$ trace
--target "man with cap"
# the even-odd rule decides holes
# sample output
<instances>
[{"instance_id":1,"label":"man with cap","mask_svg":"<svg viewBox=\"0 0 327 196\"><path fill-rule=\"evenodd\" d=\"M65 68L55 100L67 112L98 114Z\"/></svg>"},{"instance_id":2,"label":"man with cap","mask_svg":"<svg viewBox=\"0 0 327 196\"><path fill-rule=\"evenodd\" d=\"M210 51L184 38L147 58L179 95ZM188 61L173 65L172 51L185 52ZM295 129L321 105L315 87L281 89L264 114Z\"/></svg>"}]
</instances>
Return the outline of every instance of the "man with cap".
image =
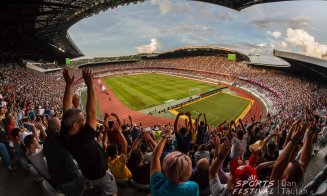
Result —
<instances>
[{"instance_id":1,"label":"man with cap","mask_svg":"<svg viewBox=\"0 0 327 196\"><path fill-rule=\"evenodd\" d=\"M239 195L246 194L243 192L247 189L250 190L256 187L257 179L257 175L255 169L252 167L250 165L256 162L255 156L251 157L247 166L244 161L239 158L232 160L229 165L230 169L230 177L228 180L227 185L223 185L220 180L218 174L219 174L218 170L220 166L230 152L231 148L231 144L227 139L221 145L219 140L217 143L216 141L217 149L219 148L218 154L214 160L209 168L209 182L211 194L214 196L228 196L236 193ZM244 184L245 181L248 181L249 183Z\"/></svg>"}]
</instances>

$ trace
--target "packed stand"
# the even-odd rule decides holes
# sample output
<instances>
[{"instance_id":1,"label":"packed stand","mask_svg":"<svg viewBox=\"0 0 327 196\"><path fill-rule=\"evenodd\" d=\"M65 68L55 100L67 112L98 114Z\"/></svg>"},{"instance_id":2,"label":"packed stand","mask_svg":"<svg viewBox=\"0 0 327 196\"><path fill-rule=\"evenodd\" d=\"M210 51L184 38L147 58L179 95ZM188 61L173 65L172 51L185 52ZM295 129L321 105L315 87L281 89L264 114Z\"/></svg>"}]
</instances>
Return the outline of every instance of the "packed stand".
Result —
<instances>
[{"instance_id":1,"label":"packed stand","mask_svg":"<svg viewBox=\"0 0 327 196\"><path fill-rule=\"evenodd\" d=\"M277 83L282 89L294 84L294 90L301 84L308 92L292 105L291 98L286 98L286 109L277 115L269 115L263 120L254 117L248 122L225 122L214 128L208 125L205 114L193 117L188 113L178 113L173 128L169 125L154 125L150 127L144 127L130 117L128 123L122 123L116 113L106 114L102 122L96 119L96 96L93 84L93 73L88 69L83 70L82 74L77 71L64 70L62 79L57 80L58 75L47 75L21 68L13 69L4 69L0 76L2 80L0 103L1 136L0 151L2 159L9 171L14 172L24 163L30 164L42 178L58 191L67 195L81 195L85 192L92 191L99 195L117 195L119 183L132 183L136 188L149 191L154 195L197 195L201 194L222 195L249 195L252 189L251 195L264 195L268 192L277 193L278 189L275 182L284 181L288 182L284 188L288 190L297 190L302 187L302 181L314 150L318 150L324 147L327 141L327 119L326 102L322 101L320 96L324 96L325 91L312 84L308 84L293 78L291 82ZM81 76L87 88L87 103L84 113L80 108L80 98L74 94L76 82ZM244 183L248 178L254 182L268 182L268 184ZM279 76L276 72L269 77L290 78L287 76ZM298 93L290 90L297 99ZM305 109L299 104L308 105ZM179 118L183 118L182 124Z\"/></svg>"}]
</instances>

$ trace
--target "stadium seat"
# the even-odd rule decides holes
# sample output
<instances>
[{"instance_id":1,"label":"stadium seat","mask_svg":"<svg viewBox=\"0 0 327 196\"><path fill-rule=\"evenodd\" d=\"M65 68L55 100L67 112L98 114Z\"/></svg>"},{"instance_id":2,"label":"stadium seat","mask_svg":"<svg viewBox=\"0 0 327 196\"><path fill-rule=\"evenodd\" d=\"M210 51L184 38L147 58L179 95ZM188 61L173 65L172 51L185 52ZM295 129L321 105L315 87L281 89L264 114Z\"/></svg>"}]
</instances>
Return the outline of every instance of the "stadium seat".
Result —
<instances>
[{"instance_id":1,"label":"stadium seat","mask_svg":"<svg viewBox=\"0 0 327 196\"><path fill-rule=\"evenodd\" d=\"M41 186L42 190L46 193L47 196L64 196L64 194L56 191L56 190L51 184L47 182L48 181L44 179L43 181L42 179Z\"/></svg>"},{"instance_id":2,"label":"stadium seat","mask_svg":"<svg viewBox=\"0 0 327 196\"><path fill-rule=\"evenodd\" d=\"M27 160L23 158L19 158L19 162L22 167L23 168L28 171L29 171L30 167L32 167L32 165L28 163L28 161Z\"/></svg>"},{"instance_id":3,"label":"stadium seat","mask_svg":"<svg viewBox=\"0 0 327 196\"><path fill-rule=\"evenodd\" d=\"M320 185L317 189L314 194L311 195L314 196L323 196L327 194L327 181L326 181L321 184Z\"/></svg>"},{"instance_id":4,"label":"stadium seat","mask_svg":"<svg viewBox=\"0 0 327 196\"><path fill-rule=\"evenodd\" d=\"M324 171L321 171L321 173L320 171L314 179L314 182L318 184L319 184L324 181L326 180L326 175L324 175Z\"/></svg>"},{"instance_id":5,"label":"stadium seat","mask_svg":"<svg viewBox=\"0 0 327 196\"><path fill-rule=\"evenodd\" d=\"M133 186L137 189L144 191L150 191L150 185L139 184L132 180L130 181Z\"/></svg>"},{"instance_id":6,"label":"stadium seat","mask_svg":"<svg viewBox=\"0 0 327 196\"><path fill-rule=\"evenodd\" d=\"M327 174L327 163L326 165L323 169L324 173ZM326 155L326 157L327 157L327 156Z\"/></svg>"},{"instance_id":7,"label":"stadium seat","mask_svg":"<svg viewBox=\"0 0 327 196\"><path fill-rule=\"evenodd\" d=\"M44 179L45 181L45 178L39 175L39 174L32 165L29 167L29 172L34 178L35 176L35 179L37 183L41 183Z\"/></svg>"},{"instance_id":8,"label":"stadium seat","mask_svg":"<svg viewBox=\"0 0 327 196\"><path fill-rule=\"evenodd\" d=\"M127 186L129 182L129 179L127 178L122 179L118 179L116 178L115 180L117 185L122 186Z\"/></svg>"},{"instance_id":9,"label":"stadium seat","mask_svg":"<svg viewBox=\"0 0 327 196\"><path fill-rule=\"evenodd\" d=\"M314 181L310 181L302 190L304 191L302 192L307 192L308 193L312 192L316 190L317 185Z\"/></svg>"},{"instance_id":10,"label":"stadium seat","mask_svg":"<svg viewBox=\"0 0 327 196\"><path fill-rule=\"evenodd\" d=\"M205 196L210 195L211 191L210 193L210 188L206 189L200 190L200 194L201 196Z\"/></svg>"}]
</instances>

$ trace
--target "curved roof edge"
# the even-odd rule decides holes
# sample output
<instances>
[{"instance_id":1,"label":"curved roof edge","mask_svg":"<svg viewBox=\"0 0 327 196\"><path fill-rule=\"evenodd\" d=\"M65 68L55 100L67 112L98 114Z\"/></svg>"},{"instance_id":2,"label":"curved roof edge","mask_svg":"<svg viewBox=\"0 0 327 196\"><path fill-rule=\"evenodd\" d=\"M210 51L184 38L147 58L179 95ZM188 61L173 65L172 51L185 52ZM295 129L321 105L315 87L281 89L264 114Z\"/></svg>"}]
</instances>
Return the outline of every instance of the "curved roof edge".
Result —
<instances>
[{"instance_id":1,"label":"curved roof edge","mask_svg":"<svg viewBox=\"0 0 327 196\"><path fill-rule=\"evenodd\" d=\"M277 67L284 68L292 66L286 61L284 59L273 56L263 55L255 54L257 55L248 55L250 59L250 63L247 64L251 65L267 67Z\"/></svg>"},{"instance_id":2,"label":"curved roof edge","mask_svg":"<svg viewBox=\"0 0 327 196\"><path fill-rule=\"evenodd\" d=\"M302 54L287 51L275 50L273 52L274 56L285 59L290 59L298 61L300 61L311 64L317 65L324 68L327 68L327 60L322 59L309 56Z\"/></svg>"}]
</instances>

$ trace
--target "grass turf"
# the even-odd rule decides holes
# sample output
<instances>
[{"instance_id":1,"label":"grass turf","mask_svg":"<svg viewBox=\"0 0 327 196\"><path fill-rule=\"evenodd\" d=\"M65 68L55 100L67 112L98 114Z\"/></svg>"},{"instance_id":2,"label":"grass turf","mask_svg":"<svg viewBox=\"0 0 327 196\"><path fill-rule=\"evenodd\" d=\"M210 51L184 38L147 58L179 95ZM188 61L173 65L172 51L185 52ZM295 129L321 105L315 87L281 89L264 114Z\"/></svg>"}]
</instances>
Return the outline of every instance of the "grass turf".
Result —
<instances>
[{"instance_id":1,"label":"grass turf","mask_svg":"<svg viewBox=\"0 0 327 196\"><path fill-rule=\"evenodd\" d=\"M141 74L125 76L109 77L104 79L104 81L107 85L122 102L130 108L135 110L139 110L162 104L163 104L167 101L175 99L179 99L209 91L211 89L215 89L220 87L213 84L183 78L159 74L149 73L151 74Z\"/></svg>"},{"instance_id":2,"label":"grass turf","mask_svg":"<svg viewBox=\"0 0 327 196\"><path fill-rule=\"evenodd\" d=\"M223 93L220 93L207 98L183 107L183 108L176 110L185 112L190 111L194 120L200 113L205 113L207 118L208 123L213 126L217 126L224 121L236 120L242 113L246 108L250 102L250 100L238 97Z\"/></svg>"},{"instance_id":3,"label":"grass turf","mask_svg":"<svg viewBox=\"0 0 327 196\"><path fill-rule=\"evenodd\" d=\"M83 108L83 109L85 113L86 107L87 95L87 91L83 91L82 93L81 91L81 98L80 96L81 102L81 104ZM97 118L103 119L102 118L102 116L100 108L98 102L97 103Z\"/></svg>"}]
</instances>

